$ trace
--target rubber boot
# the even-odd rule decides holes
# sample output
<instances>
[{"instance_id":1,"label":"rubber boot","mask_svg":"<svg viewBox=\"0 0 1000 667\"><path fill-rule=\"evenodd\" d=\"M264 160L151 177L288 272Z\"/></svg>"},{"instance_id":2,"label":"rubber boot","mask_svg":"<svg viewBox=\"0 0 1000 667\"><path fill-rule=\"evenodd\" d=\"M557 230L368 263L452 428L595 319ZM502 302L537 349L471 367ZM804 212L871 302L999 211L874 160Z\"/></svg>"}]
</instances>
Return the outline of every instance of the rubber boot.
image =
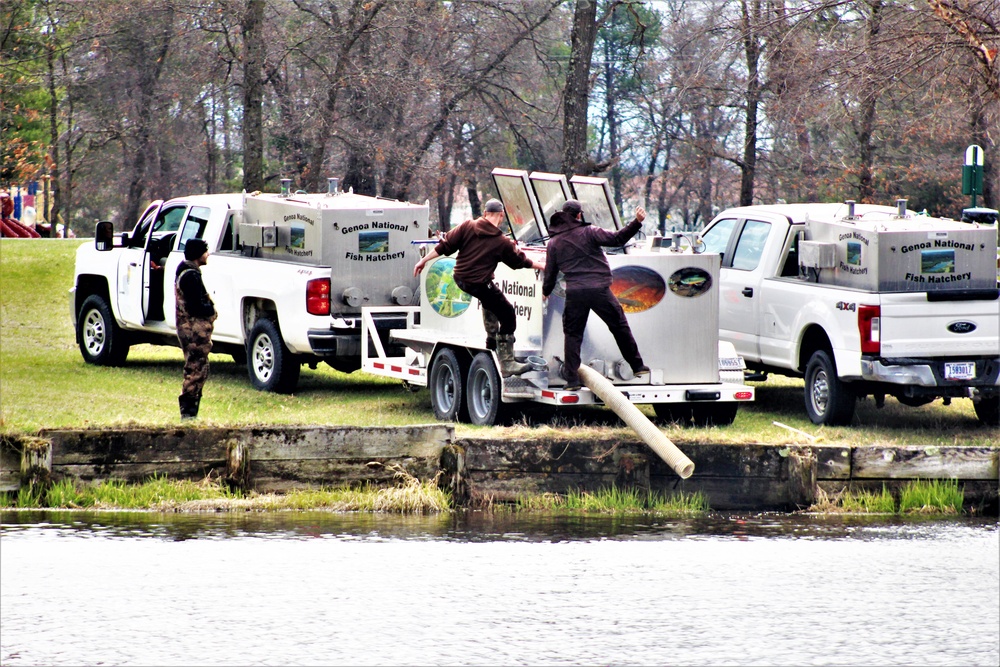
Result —
<instances>
[{"instance_id":1,"label":"rubber boot","mask_svg":"<svg viewBox=\"0 0 1000 667\"><path fill-rule=\"evenodd\" d=\"M483 308L482 313L484 327L486 331L486 349L494 351L497 350L497 337L500 327L500 323L493 313Z\"/></svg>"},{"instance_id":2,"label":"rubber boot","mask_svg":"<svg viewBox=\"0 0 1000 667\"><path fill-rule=\"evenodd\" d=\"M515 359L513 350L515 339L513 335L497 335L497 355L500 361L500 365L501 375L506 378L515 375L520 375L532 369L530 364L519 362Z\"/></svg>"},{"instance_id":3,"label":"rubber boot","mask_svg":"<svg viewBox=\"0 0 1000 667\"><path fill-rule=\"evenodd\" d=\"M197 418L199 403L198 397L188 394L181 394L178 398L181 419L185 420Z\"/></svg>"}]
</instances>

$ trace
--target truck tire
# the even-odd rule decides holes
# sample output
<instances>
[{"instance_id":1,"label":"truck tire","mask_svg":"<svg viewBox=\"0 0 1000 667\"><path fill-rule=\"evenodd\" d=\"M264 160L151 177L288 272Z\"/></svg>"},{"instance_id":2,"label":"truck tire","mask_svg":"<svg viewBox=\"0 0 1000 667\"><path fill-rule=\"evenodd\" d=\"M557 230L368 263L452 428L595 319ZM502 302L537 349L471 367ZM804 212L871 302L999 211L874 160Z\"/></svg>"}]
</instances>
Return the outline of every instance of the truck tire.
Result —
<instances>
[{"instance_id":1,"label":"truck tire","mask_svg":"<svg viewBox=\"0 0 1000 667\"><path fill-rule=\"evenodd\" d=\"M465 402L462 369L457 356L453 350L448 348L443 348L435 356L431 364L429 383L432 408L437 419L445 421L467 421L468 413Z\"/></svg>"},{"instance_id":2,"label":"truck tire","mask_svg":"<svg viewBox=\"0 0 1000 667\"><path fill-rule=\"evenodd\" d=\"M278 325L272 319L260 318L253 326L248 341L247 364L250 381L257 390L279 393L291 393L296 388L301 368L297 360L284 344Z\"/></svg>"},{"instance_id":3,"label":"truck tire","mask_svg":"<svg viewBox=\"0 0 1000 667\"><path fill-rule=\"evenodd\" d=\"M107 366L120 366L124 364L129 352L130 343L127 332L119 327L106 301L102 296L91 295L83 302L77 321L77 341L82 355L86 363Z\"/></svg>"},{"instance_id":4,"label":"truck tire","mask_svg":"<svg viewBox=\"0 0 1000 667\"><path fill-rule=\"evenodd\" d=\"M693 421L696 426L727 426L732 424L736 417L739 408L739 404L735 402L726 402L722 403L711 403L695 404L691 406Z\"/></svg>"},{"instance_id":5,"label":"truck tire","mask_svg":"<svg viewBox=\"0 0 1000 667\"><path fill-rule=\"evenodd\" d=\"M822 424L834 426L849 425L853 419L857 397L854 391L838 378L836 366L830 353L825 350L817 350L811 357L806 367L804 396L806 410L811 421L815 424Z\"/></svg>"},{"instance_id":6,"label":"truck tire","mask_svg":"<svg viewBox=\"0 0 1000 667\"><path fill-rule=\"evenodd\" d=\"M975 413L980 422L986 426L1000 426L1000 396L994 396L990 397L984 397L973 403Z\"/></svg>"},{"instance_id":7,"label":"truck tire","mask_svg":"<svg viewBox=\"0 0 1000 667\"><path fill-rule=\"evenodd\" d=\"M466 399L470 423L477 425L493 426L500 422L502 410L502 383L492 355L485 352L478 352L473 359L468 372L467 391Z\"/></svg>"}]
</instances>

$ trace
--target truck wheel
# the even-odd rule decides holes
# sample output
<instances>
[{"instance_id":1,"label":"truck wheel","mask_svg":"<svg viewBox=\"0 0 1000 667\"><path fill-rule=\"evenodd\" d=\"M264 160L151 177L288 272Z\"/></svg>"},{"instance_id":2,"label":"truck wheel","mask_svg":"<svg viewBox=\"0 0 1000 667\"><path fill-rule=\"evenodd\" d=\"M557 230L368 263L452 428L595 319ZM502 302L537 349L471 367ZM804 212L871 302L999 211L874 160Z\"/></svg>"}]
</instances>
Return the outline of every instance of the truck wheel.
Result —
<instances>
[{"instance_id":1,"label":"truck wheel","mask_svg":"<svg viewBox=\"0 0 1000 667\"><path fill-rule=\"evenodd\" d=\"M77 339L82 356L87 363L108 366L123 366L128 354L130 345L127 333L118 326L109 306L103 297L91 294L83 303L77 321Z\"/></svg>"},{"instance_id":2,"label":"truck wheel","mask_svg":"<svg viewBox=\"0 0 1000 667\"><path fill-rule=\"evenodd\" d=\"M849 425L853 418L856 400L856 394L847 384L839 380L835 364L831 358L831 354L824 350L816 350L807 364L805 376L805 406L810 419L815 424L824 424L833 426Z\"/></svg>"},{"instance_id":3,"label":"truck wheel","mask_svg":"<svg viewBox=\"0 0 1000 667\"><path fill-rule=\"evenodd\" d=\"M688 426L692 418L692 409L690 405L681 403L653 403L653 409L658 421L662 423L674 423L683 426Z\"/></svg>"},{"instance_id":4,"label":"truck wheel","mask_svg":"<svg viewBox=\"0 0 1000 667\"><path fill-rule=\"evenodd\" d=\"M468 412L465 405L463 386L463 374L458 358L454 351L448 348L444 348L437 353L432 362L430 372L429 385L431 396L431 404L436 418L445 421L468 421Z\"/></svg>"},{"instance_id":5,"label":"truck wheel","mask_svg":"<svg viewBox=\"0 0 1000 667\"><path fill-rule=\"evenodd\" d=\"M259 390L280 393L291 393L296 387L300 373L300 365L285 345L276 322L266 318L260 318L254 325L251 331L248 346L247 360L249 376L254 387Z\"/></svg>"},{"instance_id":6,"label":"truck wheel","mask_svg":"<svg viewBox=\"0 0 1000 667\"><path fill-rule=\"evenodd\" d=\"M991 397L983 397L977 402L973 403L975 413L982 424L986 426L1000 426L1000 396L993 396Z\"/></svg>"},{"instance_id":7,"label":"truck wheel","mask_svg":"<svg viewBox=\"0 0 1000 667\"><path fill-rule=\"evenodd\" d=\"M480 352L474 357L469 369L467 387L467 403L469 418L472 424L494 426L500 421L502 409L502 387L501 380L492 355L485 352Z\"/></svg>"},{"instance_id":8,"label":"truck wheel","mask_svg":"<svg viewBox=\"0 0 1000 667\"><path fill-rule=\"evenodd\" d=\"M726 403L696 404L691 407L695 426L727 426L732 424L736 417L739 408L739 404L735 402L724 402Z\"/></svg>"}]
</instances>

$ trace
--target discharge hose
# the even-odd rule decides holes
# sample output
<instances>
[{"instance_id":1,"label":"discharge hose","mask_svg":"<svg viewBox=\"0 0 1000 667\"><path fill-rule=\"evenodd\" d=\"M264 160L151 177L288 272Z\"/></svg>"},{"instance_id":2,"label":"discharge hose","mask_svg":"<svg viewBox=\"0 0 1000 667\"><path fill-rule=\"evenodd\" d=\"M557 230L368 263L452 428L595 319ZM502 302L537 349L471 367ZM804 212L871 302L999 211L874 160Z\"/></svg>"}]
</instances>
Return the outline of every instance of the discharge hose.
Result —
<instances>
[{"instance_id":1,"label":"discharge hose","mask_svg":"<svg viewBox=\"0 0 1000 667\"><path fill-rule=\"evenodd\" d=\"M580 365L579 375L583 383L589 388L629 426L639 435L641 439L683 479L689 478L694 472L694 463L669 440L660 430L605 377L586 365Z\"/></svg>"}]
</instances>

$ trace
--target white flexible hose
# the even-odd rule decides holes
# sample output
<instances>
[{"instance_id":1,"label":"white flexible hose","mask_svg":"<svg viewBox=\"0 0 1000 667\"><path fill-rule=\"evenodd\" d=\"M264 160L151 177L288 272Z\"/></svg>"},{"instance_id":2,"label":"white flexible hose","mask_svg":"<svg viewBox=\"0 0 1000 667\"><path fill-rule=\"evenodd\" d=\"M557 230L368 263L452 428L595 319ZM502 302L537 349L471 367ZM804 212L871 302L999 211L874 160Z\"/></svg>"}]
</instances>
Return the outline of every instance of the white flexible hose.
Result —
<instances>
[{"instance_id":1,"label":"white flexible hose","mask_svg":"<svg viewBox=\"0 0 1000 667\"><path fill-rule=\"evenodd\" d=\"M583 383L605 402L622 420L638 434L643 441L667 463L681 478L686 479L693 475L694 463L670 441L639 409L622 395L611 382L593 369L583 364L579 369L579 375Z\"/></svg>"}]
</instances>

